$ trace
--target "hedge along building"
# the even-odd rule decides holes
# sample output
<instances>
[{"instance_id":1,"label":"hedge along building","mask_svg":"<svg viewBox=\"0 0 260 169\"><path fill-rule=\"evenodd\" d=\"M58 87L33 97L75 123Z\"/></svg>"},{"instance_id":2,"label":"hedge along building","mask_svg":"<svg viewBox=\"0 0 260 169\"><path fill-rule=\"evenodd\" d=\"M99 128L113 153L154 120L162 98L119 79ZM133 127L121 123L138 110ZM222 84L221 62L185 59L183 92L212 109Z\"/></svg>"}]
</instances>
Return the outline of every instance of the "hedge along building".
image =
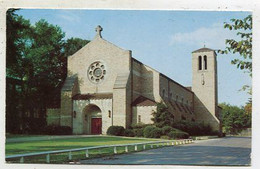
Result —
<instances>
[{"instance_id":1,"label":"hedge along building","mask_svg":"<svg viewBox=\"0 0 260 169\"><path fill-rule=\"evenodd\" d=\"M93 40L74 54L68 58L68 63L67 67L68 71L67 78L61 91L61 101L59 109L47 109L47 123L63 126L68 126L72 128L73 134L105 134L109 126L117 125L127 128L132 124L143 123L152 123L152 112L156 110L156 103L162 101L168 106L170 111L174 116L174 121L184 120L209 123L214 130L221 130L221 123L219 118L220 110L218 106L217 87L217 65L216 54L214 50L206 48L202 48L192 52L192 87L185 87L159 72L133 58L130 50L124 50L103 39L101 35L102 28L99 25L96 29L97 34Z\"/></svg>"}]
</instances>

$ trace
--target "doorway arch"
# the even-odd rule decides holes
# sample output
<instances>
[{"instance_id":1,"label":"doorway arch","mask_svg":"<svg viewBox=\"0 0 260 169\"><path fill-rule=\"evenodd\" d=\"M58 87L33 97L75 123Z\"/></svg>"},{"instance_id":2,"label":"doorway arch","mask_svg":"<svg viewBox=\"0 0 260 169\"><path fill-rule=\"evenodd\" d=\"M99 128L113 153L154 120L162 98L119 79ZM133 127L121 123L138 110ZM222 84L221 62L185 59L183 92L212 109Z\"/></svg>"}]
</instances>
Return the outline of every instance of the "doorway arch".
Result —
<instances>
[{"instance_id":1,"label":"doorway arch","mask_svg":"<svg viewBox=\"0 0 260 169\"><path fill-rule=\"evenodd\" d=\"M98 106L91 104L89 105L88 105L84 108L82 120L83 120L83 134L102 134L102 115L101 110Z\"/></svg>"}]
</instances>

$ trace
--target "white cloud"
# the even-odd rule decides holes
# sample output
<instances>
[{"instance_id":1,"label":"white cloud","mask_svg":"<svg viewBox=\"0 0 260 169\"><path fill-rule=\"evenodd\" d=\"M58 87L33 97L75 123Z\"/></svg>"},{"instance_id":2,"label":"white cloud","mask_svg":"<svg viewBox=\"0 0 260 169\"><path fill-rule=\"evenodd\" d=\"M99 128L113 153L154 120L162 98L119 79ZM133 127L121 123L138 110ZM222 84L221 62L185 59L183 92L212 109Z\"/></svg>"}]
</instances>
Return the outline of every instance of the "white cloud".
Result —
<instances>
[{"instance_id":1,"label":"white cloud","mask_svg":"<svg viewBox=\"0 0 260 169\"><path fill-rule=\"evenodd\" d=\"M218 24L214 24L209 27L202 27L197 29L192 32L178 33L172 35L170 41L170 45L179 44L184 44L200 46L204 46L205 43L206 47L214 47L214 49L223 49L225 46L225 39L233 38L234 40L236 37L236 33L227 29L225 29L223 28L223 24L217 23Z\"/></svg>"},{"instance_id":2,"label":"white cloud","mask_svg":"<svg viewBox=\"0 0 260 169\"><path fill-rule=\"evenodd\" d=\"M81 18L79 17L80 16L74 13L76 12L67 10L65 11L61 11L63 12L57 15L57 16L62 19L69 22L73 22L76 23L74 22L79 23L81 20Z\"/></svg>"}]
</instances>

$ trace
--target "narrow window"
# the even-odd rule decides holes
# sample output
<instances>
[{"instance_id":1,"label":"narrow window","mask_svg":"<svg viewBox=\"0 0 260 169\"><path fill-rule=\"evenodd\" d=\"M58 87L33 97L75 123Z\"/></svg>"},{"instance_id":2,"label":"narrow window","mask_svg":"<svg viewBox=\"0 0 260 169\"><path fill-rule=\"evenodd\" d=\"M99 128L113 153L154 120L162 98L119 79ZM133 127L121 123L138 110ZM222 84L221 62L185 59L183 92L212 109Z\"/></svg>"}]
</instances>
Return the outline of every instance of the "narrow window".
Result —
<instances>
[{"instance_id":1,"label":"narrow window","mask_svg":"<svg viewBox=\"0 0 260 169\"><path fill-rule=\"evenodd\" d=\"M199 66L199 70L202 70L202 58L203 57L199 56L198 60L199 64L198 62Z\"/></svg>"},{"instance_id":2,"label":"narrow window","mask_svg":"<svg viewBox=\"0 0 260 169\"><path fill-rule=\"evenodd\" d=\"M207 70L207 56L205 54L204 59L204 69Z\"/></svg>"},{"instance_id":3,"label":"narrow window","mask_svg":"<svg viewBox=\"0 0 260 169\"><path fill-rule=\"evenodd\" d=\"M141 115L138 115L138 123L141 123Z\"/></svg>"},{"instance_id":4,"label":"narrow window","mask_svg":"<svg viewBox=\"0 0 260 169\"><path fill-rule=\"evenodd\" d=\"M176 101L178 101L178 95L176 95Z\"/></svg>"},{"instance_id":5,"label":"narrow window","mask_svg":"<svg viewBox=\"0 0 260 169\"><path fill-rule=\"evenodd\" d=\"M172 93L170 93L169 96L169 100L172 99Z\"/></svg>"},{"instance_id":6,"label":"narrow window","mask_svg":"<svg viewBox=\"0 0 260 169\"><path fill-rule=\"evenodd\" d=\"M108 113L108 117L111 118L111 111L109 109Z\"/></svg>"},{"instance_id":7,"label":"narrow window","mask_svg":"<svg viewBox=\"0 0 260 169\"><path fill-rule=\"evenodd\" d=\"M183 104L184 100L182 97L182 102Z\"/></svg>"},{"instance_id":8,"label":"narrow window","mask_svg":"<svg viewBox=\"0 0 260 169\"><path fill-rule=\"evenodd\" d=\"M163 98L165 97L165 92L164 88L162 92Z\"/></svg>"},{"instance_id":9,"label":"narrow window","mask_svg":"<svg viewBox=\"0 0 260 169\"><path fill-rule=\"evenodd\" d=\"M73 117L76 118L76 111L73 111Z\"/></svg>"}]
</instances>

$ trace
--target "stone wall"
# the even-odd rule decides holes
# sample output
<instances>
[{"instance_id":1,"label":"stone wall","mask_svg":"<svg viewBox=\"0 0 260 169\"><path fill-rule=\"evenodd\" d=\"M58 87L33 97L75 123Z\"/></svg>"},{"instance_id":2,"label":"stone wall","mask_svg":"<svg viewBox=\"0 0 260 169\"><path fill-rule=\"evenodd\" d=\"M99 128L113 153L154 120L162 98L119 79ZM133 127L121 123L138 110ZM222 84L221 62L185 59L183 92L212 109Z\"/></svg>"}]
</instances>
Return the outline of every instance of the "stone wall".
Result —
<instances>
[{"instance_id":1,"label":"stone wall","mask_svg":"<svg viewBox=\"0 0 260 169\"><path fill-rule=\"evenodd\" d=\"M90 112L86 112L86 108L89 106L93 105L98 107L101 111L102 123L102 134L106 134L108 127L112 125L113 121L112 116L113 118L112 105L112 99L93 99L89 100L74 100L73 103L74 111L76 112L76 116L74 117L73 118L73 134L91 134L91 122L90 124L91 119ZM85 115L87 115L88 119L87 123L89 124L85 124L84 125ZM109 111L111 112L111 116L109 118Z\"/></svg>"},{"instance_id":2,"label":"stone wall","mask_svg":"<svg viewBox=\"0 0 260 169\"><path fill-rule=\"evenodd\" d=\"M60 125L63 126L67 126L72 127L72 115L73 109L72 105L73 107L72 98L72 91L62 91L61 94L61 106L60 121Z\"/></svg>"},{"instance_id":3,"label":"stone wall","mask_svg":"<svg viewBox=\"0 0 260 169\"><path fill-rule=\"evenodd\" d=\"M163 101L169 107L170 111L174 113L175 119L176 121L180 121L184 115L187 120L191 121L192 119L195 120L195 115L185 110L185 112L181 107L180 109L176 106L173 105L175 100L176 101L181 105L189 107L192 112L194 112L193 108L194 106L194 93L185 87L184 87L171 79L152 68L134 59L133 60L133 88L134 88L133 92L134 98L136 98L141 95L153 100L157 102Z\"/></svg>"},{"instance_id":4,"label":"stone wall","mask_svg":"<svg viewBox=\"0 0 260 169\"><path fill-rule=\"evenodd\" d=\"M195 104L194 110L196 115L196 119L199 121L203 121L210 124L213 128L215 130L219 130L220 128L220 122L218 118L215 116L218 114L217 83L217 66L216 55L214 51L213 50L211 51L197 52L193 52L192 55L192 68L193 72L192 77L192 91L194 92L196 96L194 99L194 106ZM199 56L203 57L207 55L207 69L204 69L204 62L202 62L202 70L199 70L199 66L198 61Z\"/></svg>"},{"instance_id":5,"label":"stone wall","mask_svg":"<svg viewBox=\"0 0 260 169\"><path fill-rule=\"evenodd\" d=\"M163 100L169 107L171 112L174 112L175 120L175 121L179 121L185 119L189 121L194 120L195 120L195 117L193 107L194 102L193 101L194 96L193 92L178 83L167 77L166 76L161 74L160 79L160 94ZM192 111L188 111L187 109L188 108Z\"/></svg>"},{"instance_id":6,"label":"stone wall","mask_svg":"<svg viewBox=\"0 0 260 169\"><path fill-rule=\"evenodd\" d=\"M125 73L130 71L130 67L131 61L130 59L131 55L131 51L122 49L103 39L99 37L97 37L73 55L68 58L68 72L69 76L76 74L79 80L79 89L81 94L92 93L112 93L114 84L118 73ZM89 78L89 69L90 65L96 61L100 61L104 66L104 70L107 72L104 76L104 80L97 84L93 83Z\"/></svg>"},{"instance_id":7,"label":"stone wall","mask_svg":"<svg viewBox=\"0 0 260 169\"><path fill-rule=\"evenodd\" d=\"M156 112L156 106L134 106L133 109L133 117L132 124L135 125L139 123L150 124L151 124L154 122L150 119L153 117L152 114L155 110Z\"/></svg>"},{"instance_id":8,"label":"stone wall","mask_svg":"<svg viewBox=\"0 0 260 169\"><path fill-rule=\"evenodd\" d=\"M50 125L55 125L59 126L60 124L60 109L53 109L49 108L51 109L47 109L47 123L48 127Z\"/></svg>"}]
</instances>

